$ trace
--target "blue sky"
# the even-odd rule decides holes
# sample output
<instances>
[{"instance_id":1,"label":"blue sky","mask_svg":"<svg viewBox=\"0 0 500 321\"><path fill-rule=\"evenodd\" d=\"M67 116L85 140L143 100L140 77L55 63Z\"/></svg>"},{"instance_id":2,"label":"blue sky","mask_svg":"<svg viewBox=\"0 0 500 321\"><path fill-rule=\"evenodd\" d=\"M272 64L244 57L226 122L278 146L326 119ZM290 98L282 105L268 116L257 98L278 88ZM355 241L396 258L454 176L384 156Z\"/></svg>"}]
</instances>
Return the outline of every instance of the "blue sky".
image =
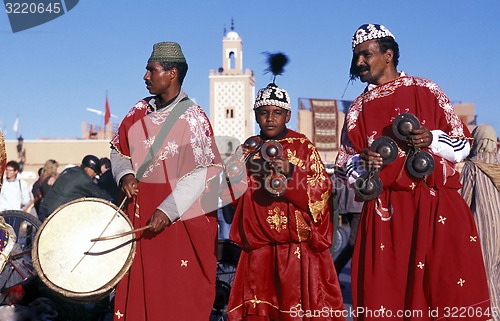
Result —
<instances>
[{"instance_id":1,"label":"blue sky","mask_svg":"<svg viewBox=\"0 0 500 321\"><path fill-rule=\"evenodd\" d=\"M209 113L209 70L220 68L224 26L228 31L233 18L235 29L243 40L243 68L253 70L256 76L256 90L268 84L272 78L262 72L266 69L264 51L282 51L291 58L284 74L275 82L289 91L294 106L291 127L296 128L298 97L305 97L341 99L347 83L351 56L351 35L362 23L381 23L391 30L400 46L401 55L399 69L411 74L434 80L454 102L475 102L478 123L491 123L500 134L500 122L497 78L500 74L499 25L500 2L496 0L469 1L447 0L434 1L296 0L232 0L185 0L181 1L147 0L81 0L76 7L59 18L34 28L13 34L5 10L0 11L0 125L7 139L16 139L12 126L19 115L19 131L25 139L81 137L81 121L102 124L102 117L85 109L90 108L103 110L107 91L112 114L119 116L111 120L117 123L138 100L148 95L142 79L146 62L151 52L153 43L161 41L176 41L181 44L189 64L189 71L184 84L185 91ZM358 81L348 86L343 99L354 99L365 86Z\"/></svg>"}]
</instances>

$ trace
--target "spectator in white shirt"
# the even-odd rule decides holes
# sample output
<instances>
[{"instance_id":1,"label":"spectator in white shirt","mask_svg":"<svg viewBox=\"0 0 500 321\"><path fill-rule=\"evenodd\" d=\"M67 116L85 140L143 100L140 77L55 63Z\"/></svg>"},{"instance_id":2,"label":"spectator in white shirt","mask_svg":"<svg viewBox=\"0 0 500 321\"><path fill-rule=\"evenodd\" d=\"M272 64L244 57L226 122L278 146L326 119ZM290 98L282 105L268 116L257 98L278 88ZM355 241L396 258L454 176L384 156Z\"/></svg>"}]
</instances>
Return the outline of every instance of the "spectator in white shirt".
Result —
<instances>
[{"instance_id":1,"label":"spectator in white shirt","mask_svg":"<svg viewBox=\"0 0 500 321\"><path fill-rule=\"evenodd\" d=\"M19 177L19 162L14 161L7 162L0 195L0 211L11 210L22 210L29 205L32 199L30 189L26 181Z\"/></svg>"}]
</instances>

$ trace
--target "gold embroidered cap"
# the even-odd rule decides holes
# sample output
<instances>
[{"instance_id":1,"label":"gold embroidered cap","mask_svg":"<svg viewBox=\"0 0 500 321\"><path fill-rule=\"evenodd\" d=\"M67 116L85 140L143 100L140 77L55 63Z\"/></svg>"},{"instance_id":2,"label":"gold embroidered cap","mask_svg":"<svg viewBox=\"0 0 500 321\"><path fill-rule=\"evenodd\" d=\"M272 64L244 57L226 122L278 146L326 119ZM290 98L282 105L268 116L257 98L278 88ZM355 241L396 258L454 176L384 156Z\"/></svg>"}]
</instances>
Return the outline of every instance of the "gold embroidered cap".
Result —
<instances>
[{"instance_id":1,"label":"gold embroidered cap","mask_svg":"<svg viewBox=\"0 0 500 321\"><path fill-rule=\"evenodd\" d=\"M164 62L183 63L187 63L179 44L175 42L161 42L153 45L153 51L147 63L154 62Z\"/></svg>"}]
</instances>

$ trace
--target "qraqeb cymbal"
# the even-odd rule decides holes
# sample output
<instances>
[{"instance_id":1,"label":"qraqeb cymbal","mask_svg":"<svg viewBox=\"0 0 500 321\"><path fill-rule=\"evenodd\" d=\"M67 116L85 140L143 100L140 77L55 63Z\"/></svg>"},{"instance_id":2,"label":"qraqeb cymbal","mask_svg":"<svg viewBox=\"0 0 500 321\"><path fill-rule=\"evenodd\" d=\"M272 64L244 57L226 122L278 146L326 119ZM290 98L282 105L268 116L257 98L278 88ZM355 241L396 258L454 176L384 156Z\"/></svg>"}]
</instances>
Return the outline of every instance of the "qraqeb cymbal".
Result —
<instances>
[{"instance_id":1,"label":"qraqeb cymbal","mask_svg":"<svg viewBox=\"0 0 500 321\"><path fill-rule=\"evenodd\" d=\"M433 172L434 168L434 160L431 154L427 152L423 151L418 151L408 156L406 163L406 168L411 175L416 178L423 178L429 175Z\"/></svg>"},{"instance_id":2,"label":"qraqeb cymbal","mask_svg":"<svg viewBox=\"0 0 500 321\"><path fill-rule=\"evenodd\" d=\"M398 147L396 142L392 138L385 136L381 136L374 140L369 150L379 153L383 160L383 165L387 165L395 160L398 154Z\"/></svg>"},{"instance_id":3,"label":"qraqeb cymbal","mask_svg":"<svg viewBox=\"0 0 500 321\"><path fill-rule=\"evenodd\" d=\"M420 148L413 146L409 151L406 163L406 168L411 176L415 178L423 178L431 174L434 169L434 160L431 154L425 151L421 151ZM416 116L410 113L405 113L397 116L394 121L392 127L394 135L401 140L406 140L413 129L420 129L420 122Z\"/></svg>"},{"instance_id":4,"label":"qraqeb cymbal","mask_svg":"<svg viewBox=\"0 0 500 321\"><path fill-rule=\"evenodd\" d=\"M281 144L277 141L273 140L270 140L265 142L262 146L261 151L262 158L267 161L270 161L278 157L283 155L283 148Z\"/></svg>"},{"instance_id":5,"label":"qraqeb cymbal","mask_svg":"<svg viewBox=\"0 0 500 321\"><path fill-rule=\"evenodd\" d=\"M238 181L242 179L245 172L246 167L246 163L249 158L260 150L262 145L262 139L258 136L252 136L247 138L243 144L237 148L234 154L227 158L224 165L227 177L233 181ZM247 148L244 153L241 147Z\"/></svg>"},{"instance_id":6,"label":"qraqeb cymbal","mask_svg":"<svg viewBox=\"0 0 500 321\"><path fill-rule=\"evenodd\" d=\"M381 194L382 190L382 182L378 176L378 172L371 172L369 171L359 177L355 182L354 186L356 194L360 197L362 201L369 201L377 198Z\"/></svg>"},{"instance_id":7,"label":"qraqeb cymbal","mask_svg":"<svg viewBox=\"0 0 500 321\"><path fill-rule=\"evenodd\" d=\"M272 195L277 197L282 195L285 193L287 186L287 179L285 175L284 174L275 172L265 178L265 189Z\"/></svg>"},{"instance_id":8,"label":"qraqeb cymbal","mask_svg":"<svg viewBox=\"0 0 500 321\"><path fill-rule=\"evenodd\" d=\"M408 136L413 129L420 129L420 122L416 116L410 113L404 113L397 116L394 120L392 127L393 132L396 137L401 140L406 140Z\"/></svg>"},{"instance_id":9,"label":"qraqeb cymbal","mask_svg":"<svg viewBox=\"0 0 500 321\"><path fill-rule=\"evenodd\" d=\"M255 153L259 151L261 149L262 145L262 139L258 136L252 136L248 138L247 138L243 144L243 147L249 149L250 153Z\"/></svg>"}]
</instances>

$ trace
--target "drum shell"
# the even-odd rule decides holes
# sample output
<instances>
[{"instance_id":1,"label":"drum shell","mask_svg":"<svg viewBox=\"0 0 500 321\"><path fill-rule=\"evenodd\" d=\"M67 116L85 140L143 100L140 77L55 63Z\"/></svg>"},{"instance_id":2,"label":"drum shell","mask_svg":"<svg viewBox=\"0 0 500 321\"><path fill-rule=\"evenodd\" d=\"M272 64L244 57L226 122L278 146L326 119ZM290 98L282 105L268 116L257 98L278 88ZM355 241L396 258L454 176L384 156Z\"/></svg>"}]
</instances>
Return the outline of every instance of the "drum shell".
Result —
<instances>
[{"instance_id":1,"label":"drum shell","mask_svg":"<svg viewBox=\"0 0 500 321\"><path fill-rule=\"evenodd\" d=\"M97 237L113 235L133 231L133 226L127 216L112 203L102 199L94 198L81 198L65 204L54 211L44 222L36 234L32 254L34 268L41 280L52 290L72 301L80 303L86 303L95 302L110 294L115 287L131 266L135 253L136 243L133 234L111 240L92 242L90 240Z\"/></svg>"}]
</instances>

